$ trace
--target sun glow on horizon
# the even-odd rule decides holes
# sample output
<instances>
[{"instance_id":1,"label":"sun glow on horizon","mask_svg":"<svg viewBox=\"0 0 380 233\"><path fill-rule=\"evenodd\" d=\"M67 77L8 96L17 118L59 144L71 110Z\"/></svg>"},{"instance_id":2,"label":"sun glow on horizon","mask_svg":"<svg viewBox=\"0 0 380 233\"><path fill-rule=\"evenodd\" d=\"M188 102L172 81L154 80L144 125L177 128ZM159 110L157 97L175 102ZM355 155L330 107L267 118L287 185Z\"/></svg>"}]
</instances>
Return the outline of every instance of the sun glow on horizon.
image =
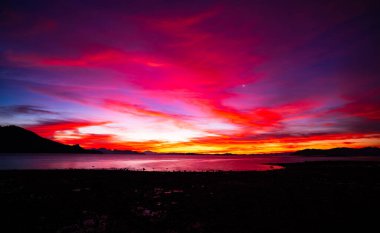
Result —
<instances>
[{"instance_id":1,"label":"sun glow on horizon","mask_svg":"<svg viewBox=\"0 0 380 233\"><path fill-rule=\"evenodd\" d=\"M185 1L178 4L156 4L152 6L132 1L116 6L107 5L106 10L98 8L98 4L79 3L65 0L61 5L43 1L32 8L27 4L9 4L0 16L2 38L0 56L1 73L0 124L15 124L33 131L42 136L67 144L79 144L86 148L102 148L160 152L231 153L239 154L285 152L308 148L319 148L380 146L380 80L378 32L372 28L380 28L379 18L371 1L356 2L346 1L343 8L340 1L333 0L328 4L317 4L307 1L288 3L278 0L266 2L247 1L243 7L233 1ZM68 18L67 9L72 13Z\"/></svg>"}]
</instances>

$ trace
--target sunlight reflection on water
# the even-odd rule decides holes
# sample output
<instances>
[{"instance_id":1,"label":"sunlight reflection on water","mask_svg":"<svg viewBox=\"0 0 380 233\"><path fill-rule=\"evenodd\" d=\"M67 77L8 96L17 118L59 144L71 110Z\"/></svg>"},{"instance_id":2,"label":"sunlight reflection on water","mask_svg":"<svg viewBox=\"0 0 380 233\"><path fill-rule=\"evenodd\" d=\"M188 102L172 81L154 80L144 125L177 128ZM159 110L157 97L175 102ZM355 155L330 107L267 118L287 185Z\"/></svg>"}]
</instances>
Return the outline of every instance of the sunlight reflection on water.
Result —
<instances>
[{"instance_id":1,"label":"sunlight reflection on water","mask_svg":"<svg viewBox=\"0 0 380 233\"><path fill-rule=\"evenodd\" d=\"M78 154L2 154L0 157L0 170L17 169L123 169L153 171L264 171L269 170L282 169L283 167L275 164L300 162L309 161L317 161L344 160L355 161L359 160L366 161L380 161L380 158L372 157L309 157L287 156L267 156L263 155L255 156L234 156L212 155L110 155L104 154L100 155Z\"/></svg>"}]
</instances>

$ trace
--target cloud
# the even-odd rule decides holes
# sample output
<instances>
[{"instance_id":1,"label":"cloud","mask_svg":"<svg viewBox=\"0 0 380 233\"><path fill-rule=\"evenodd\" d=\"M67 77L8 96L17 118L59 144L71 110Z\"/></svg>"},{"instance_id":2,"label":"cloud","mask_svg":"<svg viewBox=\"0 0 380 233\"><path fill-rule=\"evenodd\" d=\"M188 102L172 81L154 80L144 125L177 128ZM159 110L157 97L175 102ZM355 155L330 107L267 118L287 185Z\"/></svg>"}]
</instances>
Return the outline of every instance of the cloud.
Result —
<instances>
[{"instance_id":1,"label":"cloud","mask_svg":"<svg viewBox=\"0 0 380 233\"><path fill-rule=\"evenodd\" d=\"M73 131L67 130L65 131L61 131L57 132L54 136L54 140L58 141L62 143L71 145L76 144L78 144L85 148L90 149L104 148L115 149L120 148L120 144L119 146L120 142L115 138L115 135L109 134L83 134L76 131ZM125 145L121 147L123 149L127 147L126 145Z\"/></svg>"},{"instance_id":2,"label":"cloud","mask_svg":"<svg viewBox=\"0 0 380 233\"><path fill-rule=\"evenodd\" d=\"M38 106L30 105L12 105L10 106L0 106L0 114L4 116L9 116L9 117L22 114L29 115L55 115L59 114L59 113L48 110L45 109Z\"/></svg>"},{"instance_id":3,"label":"cloud","mask_svg":"<svg viewBox=\"0 0 380 233\"><path fill-rule=\"evenodd\" d=\"M373 145L369 135L378 133L379 109L379 45L378 40L380 23L375 1L331 1L327 4L305 1L288 2L275 0L267 2L257 1L234 2L230 1L164 1L154 4L144 1L127 1L114 5L95 1L90 3L69 1L52 4L47 1L7 5L0 16L0 44L3 49L0 53L1 106L0 110L6 121L12 117L45 136L72 143L89 141L88 146L105 145L119 148L132 142L132 147L160 151L207 151L211 152L278 151L315 146L322 147L336 145ZM44 103L42 107L25 103Z\"/></svg>"},{"instance_id":4,"label":"cloud","mask_svg":"<svg viewBox=\"0 0 380 233\"><path fill-rule=\"evenodd\" d=\"M169 114L164 112L147 109L147 108L137 104L133 104L123 101L119 101L110 99L106 99L102 102L104 102L104 107L117 111L118 111L131 114L135 114L139 116L150 117L168 119L176 119L180 117L179 115Z\"/></svg>"},{"instance_id":5,"label":"cloud","mask_svg":"<svg viewBox=\"0 0 380 233\"><path fill-rule=\"evenodd\" d=\"M55 134L60 131L77 131L79 127L93 126L104 125L110 122L94 122L83 120L65 120L57 119L55 120L41 120L38 124L28 125L24 125L27 129L32 131L43 137L49 138L53 138L54 139Z\"/></svg>"},{"instance_id":6,"label":"cloud","mask_svg":"<svg viewBox=\"0 0 380 233\"><path fill-rule=\"evenodd\" d=\"M55 67L57 68L62 67L81 68L100 67L98 68L104 67L116 69L121 69L120 66L124 66L129 64L134 65L143 65L149 67L161 67L167 65L162 62L163 61L159 61L155 58L151 57L148 55L141 54L134 52L128 52L120 50L110 49L104 49L104 50L96 52L85 53L75 57L47 56L42 56L38 54L29 54L15 53L10 51L5 54L6 59L16 65L23 66L48 67Z\"/></svg>"}]
</instances>

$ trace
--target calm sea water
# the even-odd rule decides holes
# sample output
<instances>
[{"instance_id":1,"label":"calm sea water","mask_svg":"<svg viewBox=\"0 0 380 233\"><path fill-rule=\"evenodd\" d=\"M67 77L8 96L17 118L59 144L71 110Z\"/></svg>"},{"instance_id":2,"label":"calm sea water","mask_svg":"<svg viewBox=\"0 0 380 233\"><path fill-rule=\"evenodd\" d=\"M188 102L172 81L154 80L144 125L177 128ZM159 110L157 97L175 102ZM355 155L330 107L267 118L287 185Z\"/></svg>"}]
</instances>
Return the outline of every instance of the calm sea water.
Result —
<instances>
[{"instance_id":1,"label":"calm sea water","mask_svg":"<svg viewBox=\"0 0 380 233\"><path fill-rule=\"evenodd\" d=\"M154 171L212 171L218 170L229 171L261 171L279 169L284 168L275 164L280 163L292 163L308 161L327 161L334 160L363 161L380 161L380 157L351 157L347 158L339 157L309 157L287 156L233 156L211 155L191 155L187 156L181 155L125 155L103 154L99 155L83 154L0 154L0 170L19 169L124 169Z\"/></svg>"}]
</instances>

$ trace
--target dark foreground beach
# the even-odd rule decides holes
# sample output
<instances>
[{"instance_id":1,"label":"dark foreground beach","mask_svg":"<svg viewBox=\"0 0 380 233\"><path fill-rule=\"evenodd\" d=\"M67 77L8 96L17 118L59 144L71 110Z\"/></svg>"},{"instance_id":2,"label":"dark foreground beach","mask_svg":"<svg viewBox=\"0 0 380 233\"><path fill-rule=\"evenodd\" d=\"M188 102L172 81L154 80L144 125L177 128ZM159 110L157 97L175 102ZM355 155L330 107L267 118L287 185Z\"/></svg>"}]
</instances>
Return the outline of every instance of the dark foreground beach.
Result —
<instances>
[{"instance_id":1,"label":"dark foreground beach","mask_svg":"<svg viewBox=\"0 0 380 233\"><path fill-rule=\"evenodd\" d=\"M96 232L263 232L326 232L337 231L376 232L378 228L380 205L380 162L307 162L309 163L285 164L286 169L262 172L211 172L207 173L155 172L147 172L116 170L90 170L0 171L0 180L1 232L59 232L63 233Z\"/></svg>"}]
</instances>

